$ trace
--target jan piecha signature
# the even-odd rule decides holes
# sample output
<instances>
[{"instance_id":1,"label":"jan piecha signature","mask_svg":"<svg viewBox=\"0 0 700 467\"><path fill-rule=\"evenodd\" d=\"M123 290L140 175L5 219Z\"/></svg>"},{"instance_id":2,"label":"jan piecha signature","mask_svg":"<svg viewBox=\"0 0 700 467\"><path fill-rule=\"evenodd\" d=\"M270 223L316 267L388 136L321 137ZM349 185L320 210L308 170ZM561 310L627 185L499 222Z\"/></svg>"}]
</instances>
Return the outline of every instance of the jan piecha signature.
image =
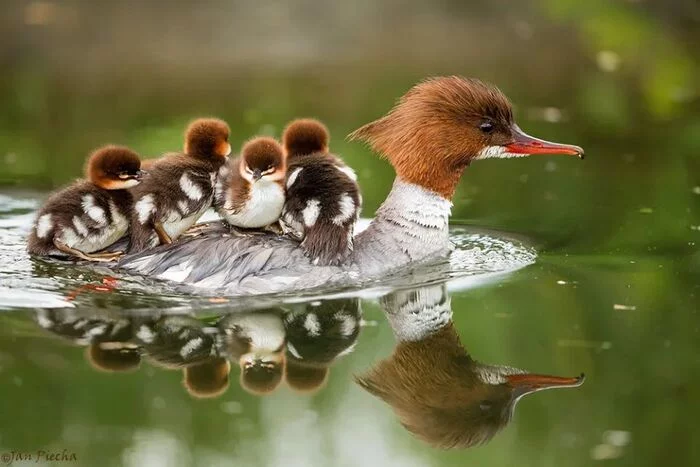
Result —
<instances>
[{"instance_id":1,"label":"jan piecha signature","mask_svg":"<svg viewBox=\"0 0 700 467\"><path fill-rule=\"evenodd\" d=\"M11 450L0 453L0 462L6 465L10 465L15 462L71 462L76 462L77 458L76 453L65 449L61 450L44 450L40 449L35 451L17 451Z\"/></svg>"}]
</instances>

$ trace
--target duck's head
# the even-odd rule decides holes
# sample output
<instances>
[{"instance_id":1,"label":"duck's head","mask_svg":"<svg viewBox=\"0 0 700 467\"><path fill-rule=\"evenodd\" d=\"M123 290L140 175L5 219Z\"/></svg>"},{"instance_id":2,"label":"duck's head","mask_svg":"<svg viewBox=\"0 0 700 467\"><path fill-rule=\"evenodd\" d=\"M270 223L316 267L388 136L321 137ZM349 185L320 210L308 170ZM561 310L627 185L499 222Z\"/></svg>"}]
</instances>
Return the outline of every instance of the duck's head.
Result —
<instances>
[{"instance_id":1,"label":"duck's head","mask_svg":"<svg viewBox=\"0 0 700 467\"><path fill-rule=\"evenodd\" d=\"M289 158L298 155L312 154L320 152L324 153L328 152L328 148L330 136L326 126L319 121L314 119L298 119L291 122L284 130L282 139L284 147Z\"/></svg>"},{"instance_id":2,"label":"duck's head","mask_svg":"<svg viewBox=\"0 0 700 467\"><path fill-rule=\"evenodd\" d=\"M190 123L185 132L185 139L184 152L188 155L209 159L221 158L222 160L231 153L231 146L229 142L230 130L228 124L222 120L213 118L201 118Z\"/></svg>"},{"instance_id":3,"label":"duck's head","mask_svg":"<svg viewBox=\"0 0 700 467\"><path fill-rule=\"evenodd\" d=\"M252 352L247 354L242 355L239 361L241 370L240 379L240 383L243 389L254 395L265 395L274 391L279 385L282 379L282 375L284 371L285 361L283 353L256 353Z\"/></svg>"},{"instance_id":4,"label":"duck's head","mask_svg":"<svg viewBox=\"0 0 700 467\"><path fill-rule=\"evenodd\" d=\"M132 187L139 183L145 173L141 169L140 159L138 154L128 148L120 146L107 146L96 150L90 156L87 162L86 169L86 176L92 183L104 189L111 190L120 190Z\"/></svg>"},{"instance_id":5,"label":"duck's head","mask_svg":"<svg viewBox=\"0 0 700 467\"><path fill-rule=\"evenodd\" d=\"M220 357L216 357L188 366L183 369L183 384L190 395L199 398L212 398L220 396L228 390L229 382L230 364L227 359Z\"/></svg>"},{"instance_id":6,"label":"duck's head","mask_svg":"<svg viewBox=\"0 0 700 467\"><path fill-rule=\"evenodd\" d=\"M256 137L246 143L241 150L241 159L239 168L240 174L243 178L251 183L263 181L274 182L278 182L284 179L286 174L286 159L283 148L274 138L268 137Z\"/></svg>"},{"instance_id":7,"label":"duck's head","mask_svg":"<svg viewBox=\"0 0 700 467\"><path fill-rule=\"evenodd\" d=\"M510 102L498 88L475 79L452 76L429 79L415 86L405 94L387 115L356 130L348 138L362 140L389 160L402 180L420 185L437 193L448 199L452 197L464 169L474 160L489 158L523 157L534 154L559 154L583 157L583 149L577 146L549 142L532 137L524 133L515 122Z\"/></svg>"}]
</instances>

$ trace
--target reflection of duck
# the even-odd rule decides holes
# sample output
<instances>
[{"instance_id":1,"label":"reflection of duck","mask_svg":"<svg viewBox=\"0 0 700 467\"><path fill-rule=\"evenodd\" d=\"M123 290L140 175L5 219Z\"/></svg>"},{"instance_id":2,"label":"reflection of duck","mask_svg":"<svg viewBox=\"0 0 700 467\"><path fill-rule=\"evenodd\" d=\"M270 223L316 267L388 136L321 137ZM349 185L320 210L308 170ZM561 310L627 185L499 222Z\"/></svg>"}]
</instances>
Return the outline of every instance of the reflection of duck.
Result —
<instances>
[{"instance_id":1,"label":"reflection of duck","mask_svg":"<svg viewBox=\"0 0 700 467\"><path fill-rule=\"evenodd\" d=\"M283 323L278 313L271 311L233 313L221 319L218 325L223 337L223 349L230 358L239 362L241 370L240 383L243 388L254 394L261 395L270 393L278 387L281 381L285 363L284 355L285 331Z\"/></svg>"},{"instance_id":2,"label":"reflection of duck","mask_svg":"<svg viewBox=\"0 0 700 467\"><path fill-rule=\"evenodd\" d=\"M434 446L443 448L468 447L488 441L511 420L516 403L522 396L545 389L581 386L584 377L570 378L532 374L507 366L485 365L473 360L462 345L451 319L450 301L443 286L435 286L414 291L394 293L383 300L386 313L398 342L393 354L356 380L360 386L389 404L407 429L416 436Z\"/></svg>"}]
</instances>

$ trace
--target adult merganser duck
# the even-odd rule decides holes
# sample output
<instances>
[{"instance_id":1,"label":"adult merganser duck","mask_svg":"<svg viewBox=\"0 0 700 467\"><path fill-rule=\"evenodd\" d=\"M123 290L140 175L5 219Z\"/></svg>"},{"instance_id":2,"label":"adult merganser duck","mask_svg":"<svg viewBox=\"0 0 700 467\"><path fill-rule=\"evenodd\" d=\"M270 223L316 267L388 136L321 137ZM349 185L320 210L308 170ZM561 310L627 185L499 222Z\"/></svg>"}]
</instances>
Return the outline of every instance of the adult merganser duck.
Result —
<instances>
[{"instance_id":1,"label":"adult merganser duck","mask_svg":"<svg viewBox=\"0 0 700 467\"><path fill-rule=\"evenodd\" d=\"M416 290L400 291L383 298L382 305L398 343L391 356L375 365L372 369L357 378L359 385L391 406L405 428L419 438L435 447L446 448L465 448L487 442L511 420L517 401L525 395L547 389L579 387L584 381L584 375L573 378L533 374L509 366L486 365L472 359L463 346L453 324L450 302L445 286L441 284Z\"/></svg>"},{"instance_id":2,"label":"adult merganser duck","mask_svg":"<svg viewBox=\"0 0 700 467\"><path fill-rule=\"evenodd\" d=\"M169 154L151 163L148 177L138 186L132 190L134 198L134 209L131 218L131 239L129 252L134 253L159 244L169 244L195 223L212 204L214 189L214 180L219 169L226 161L232 147L228 143L230 130L226 123L217 119L198 119L191 123L186 130L184 150L184 154Z\"/></svg>"},{"instance_id":3,"label":"adult merganser duck","mask_svg":"<svg viewBox=\"0 0 700 467\"><path fill-rule=\"evenodd\" d=\"M272 137L256 137L243 146L240 157L232 160L220 169L216 185L214 200L214 207L218 214L232 226L246 228L260 228L270 226L278 221L285 201L284 181L286 173L285 155L282 146Z\"/></svg>"},{"instance_id":4,"label":"adult merganser duck","mask_svg":"<svg viewBox=\"0 0 700 467\"><path fill-rule=\"evenodd\" d=\"M79 180L65 188L51 195L39 212L34 226L29 237L27 250L31 255L44 256L67 256L90 261L112 261L121 256L122 252L95 253L110 246L126 234L129 227L129 218L132 207L132 197L127 189L140 183L142 175L139 156L128 148L119 146L107 146L97 150L89 157L86 167L87 180Z\"/></svg>"},{"instance_id":5,"label":"adult merganser duck","mask_svg":"<svg viewBox=\"0 0 700 467\"><path fill-rule=\"evenodd\" d=\"M562 154L583 157L581 147L548 142L528 136L514 123L510 101L496 88L477 80L453 76L429 79L413 87L387 115L355 131L350 138L367 142L393 165L397 174L392 190L367 229L356 236L353 253L338 267L314 265L297 242L274 235L262 235L254 237L231 237L227 229L216 223L203 230L201 235L130 256L121 261L120 266L130 271L203 288L218 289L230 295L254 294L301 290L315 287L375 280L406 266L447 257L452 249L448 234L448 221L452 205L451 200L464 169L474 160L496 157L521 157L533 154Z\"/></svg>"},{"instance_id":6,"label":"adult merganser duck","mask_svg":"<svg viewBox=\"0 0 700 467\"><path fill-rule=\"evenodd\" d=\"M314 264L329 265L339 264L352 253L354 226L359 216L361 204L361 197L356 175L340 158L328 152L329 132L321 122L311 119L301 119L290 122L283 134L283 141L288 159L287 194L281 221L284 229L298 239Z\"/></svg>"}]
</instances>

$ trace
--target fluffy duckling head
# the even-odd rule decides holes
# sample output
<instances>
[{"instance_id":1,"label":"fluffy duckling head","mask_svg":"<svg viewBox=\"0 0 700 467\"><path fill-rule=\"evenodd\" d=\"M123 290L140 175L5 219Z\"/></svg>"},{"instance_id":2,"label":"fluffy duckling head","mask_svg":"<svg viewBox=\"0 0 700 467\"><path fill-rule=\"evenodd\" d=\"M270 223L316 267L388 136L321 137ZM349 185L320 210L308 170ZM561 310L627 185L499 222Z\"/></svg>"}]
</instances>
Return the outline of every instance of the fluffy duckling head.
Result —
<instances>
[{"instance_id":1,"label":"fluffy duckling head","mask_svg":"<svg viewBox=\"0 0 700 467\"><path fill-rule=\"evenodd\" d=\"M257 137L247 142L243 147L241 153L241 160L239 170L242 177L251 183L255 183L260 181L279 182L285 178L286 172L286 162L283 148L274 138L266 137Z\"/></svg>"},{"instance_id":2,"label":"fluffy duckling head","mask_svg":"<svg viewBox=\"0 0 700 467\"><path fill-rule=\"evenodd\" d=\"M328 151L329 140L330 136L326 126L319 121L314 119L298 119L291 122L285 129L283 135L283 143L288 156L303 155L320 152L324 153Z\"/></svg>"},{"instance_id":3,"label":"fluffy duckling head","mask_svg":"<svg viewBox=\"0 0 700 467\"><path fill-rule=\"evenodd\" d=\"M111 190L118 190L130 188L140 183L144 173L141 169L140 159L138 154L128 148L121 146L105 146L94 151L90 156L87 162L86 169L86 175L89 180L96 185L104 189Z\"/></svg>"},{"instance_id":4,"label":"fluffy duckling head","mask_svg":"<svg viewBox=\"0 0 700 467\"><path fill-rule=\"evenodd\" d=\"M241 386L248 392L255 395L265 395L274 391L280 384L284 370L285 359L283 353L263 355L257 355L253 353L249 353L242 356L239 363L241 368L240 381Z\"/></svg>"},{"instance_id":5,"label":"fluffy duckling head","mask_svg":"<svg viewBox=\"0 0 700 467\"><path fill-rule=\"evenodd\" d=\"M120 372L133 371L139 367L141 360L140 353L137 347L122 343L95 343L86 348L85 358L94 369L105 372Z\"/></svg>"},{"instance_id":6,"label":"fluffy duckling head","mask_svg":"<svg viewBox=\"0 0 700 467\"><path fill-rule=\"evenodd\" d=\"M188 127L185 134L185 139L184 152L188 155L206 158L224 158L231 153L231 146L229 143L230 130L228 124L222 120L211 118L201 118L193 121Z\"/></svg>"},{"instance_id":7,"label":"fluffy duckling head","mask_svg":"<svg viewBox=\"0 0 700 467\"><path fill-rule=\"evenodd\" d=\"M220 396L228 389L229 383L230 364L228 360L224 358L219 357L186 367L182 370L184 374L183 383L189 394L197 398L212 398Z\"/></svg>"}]
</instances>

